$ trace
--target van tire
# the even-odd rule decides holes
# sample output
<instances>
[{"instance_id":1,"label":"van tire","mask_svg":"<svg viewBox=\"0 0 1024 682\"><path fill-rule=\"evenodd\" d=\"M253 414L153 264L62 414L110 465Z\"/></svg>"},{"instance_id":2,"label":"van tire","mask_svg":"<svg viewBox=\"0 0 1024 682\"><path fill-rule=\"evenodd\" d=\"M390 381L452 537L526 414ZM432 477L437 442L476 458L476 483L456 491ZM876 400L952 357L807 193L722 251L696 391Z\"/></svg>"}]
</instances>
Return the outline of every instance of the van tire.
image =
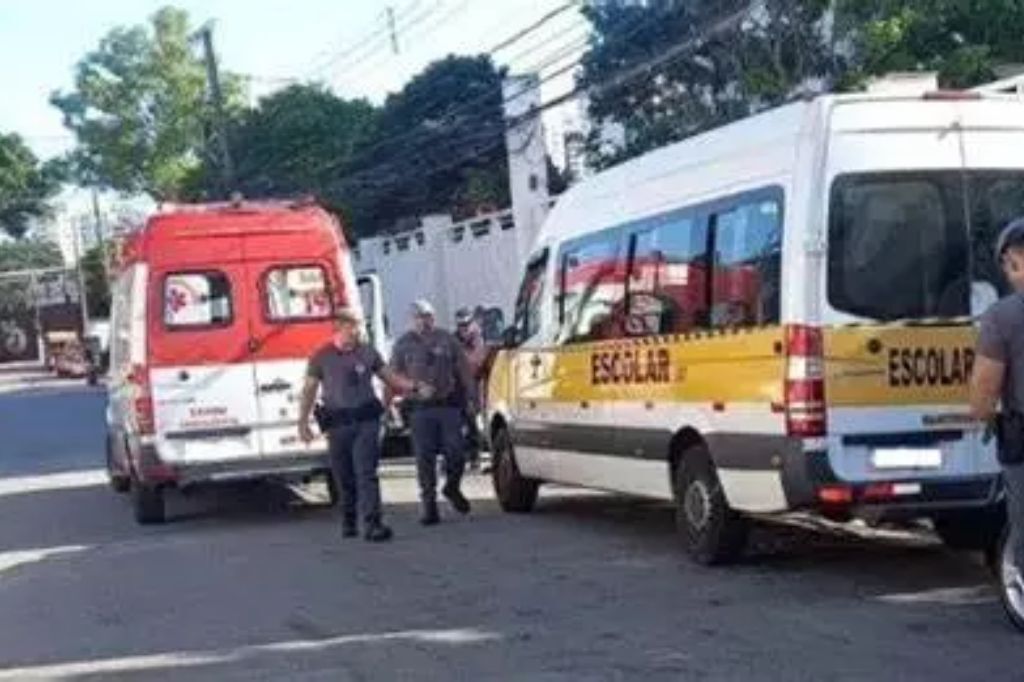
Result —
<instances>
[{"instance_id":1,"label":"van tire","mask_svg":"<svg viewBox=\"0 0 1024 682\"><path fill-rule=\"evenodd\" d=\"M166 520L165 500L163 488L146 484L133 480L131 488L133 512L136 522L141 525L163 524Z\"/></svg>"},{"instance_id":2,"label":"van tire","mask_svg":"<svg viewBox=\"0 0 1024 682\"><path fill-rule=\"evenodd\" d=\"M120 494L127 493L131 487L131 479L129 475L118 471L114 456L114 448L112 435L108 433L106 437L106 466L109 484L113 491Z\"/></svg>"},{"instance_id":3,"label":"van tire","mask_svg":"<svg viewBox=\"0 0 1024 682\"><path fill-rule=\"evenodd\" d=\"M1008 565L1011 561L1009 555L1009 526L1003 530L997 546L994 567L997 573L999 587L1000 599L1009 620L1019 630L1024 632L1024 586L1019 581L1014 585L1008 584L1013 574L1007 571Z\"/></svg>"},{"instance_id":4,"label":"van tire","mask_svg":"<svg viewBox=\"0 0 1024 682\"><path fill-rule=\"evenodd\" d=\"M677 531L685 548L695 562L707 566L733 563L741 557L746 546L750 525L749 520L731 508L728 503L706 446L702 444L690 447L683 453L675 469L674 486Z\"/></svg>"},{"instance_id":5,"label":"van tire","mask_svg":"<svg viewBox=\"0 0 1024 682\"><path fill-rule=\"evenodd\" d=\"M538 480L524 477L519 470L515 460L514 447L508 430L501 426L494 437L492 456L492 484L501 509L510 513L527 513L533 510L538 498L540 484Z\"/></svg>"},{"instance_id":6,"label":"van tire","mask_svg":"<svg viewBox=\"0 0 1024 682\"><path fill-rule=\"evenodd\" d=\"M1004 511L1000 508L986 508L984 509L953 512L934 517L933 524L935 531L946 547L953 550L964 551L988 551L997 546L1006 523Z\"/></svg>"}]
</instances>

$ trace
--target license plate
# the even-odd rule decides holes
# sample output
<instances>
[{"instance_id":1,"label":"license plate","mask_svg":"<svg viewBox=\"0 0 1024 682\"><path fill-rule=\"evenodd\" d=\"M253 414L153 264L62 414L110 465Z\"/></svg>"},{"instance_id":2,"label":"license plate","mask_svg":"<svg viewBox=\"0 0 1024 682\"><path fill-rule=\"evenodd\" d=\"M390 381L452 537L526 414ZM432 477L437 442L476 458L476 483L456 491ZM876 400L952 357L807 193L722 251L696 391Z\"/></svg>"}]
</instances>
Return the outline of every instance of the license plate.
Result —
<instances>
[{"instance_id":1,"label":"license plate","mask_svg":"<svg viewBox=\"0 0 1024 682\"><path fill-rule=\"evenodd\" d=\"M874 467L878 469L932 469L941 468L943 462L942 451L937 448L879 448L874 450L872 460Z\"/></svg>"}]
</instances>

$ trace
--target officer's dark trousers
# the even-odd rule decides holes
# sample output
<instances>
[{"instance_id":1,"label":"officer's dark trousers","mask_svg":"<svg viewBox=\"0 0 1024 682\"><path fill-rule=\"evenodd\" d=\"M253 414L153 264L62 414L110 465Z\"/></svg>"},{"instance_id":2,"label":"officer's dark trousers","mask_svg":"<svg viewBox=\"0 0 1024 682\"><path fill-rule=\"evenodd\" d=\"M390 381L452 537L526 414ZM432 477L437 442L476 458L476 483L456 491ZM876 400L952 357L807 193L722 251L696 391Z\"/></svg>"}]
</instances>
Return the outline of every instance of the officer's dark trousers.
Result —
<instances>
[{"instance_id":1,"label":"officer's dark trousers","mask_svg":"<svg viewBox=\"0 0 1024 682\"><path fill-rule=\"evenodd\" d=\"M447 484L455 487L459 485L464 472L465 462L465 448L462 432L464 421L463 412L459 407L433 406L417 407L411 414L411 422L413 445L417 463L417 470L421 499L426 505L436 501L437 481L437 457L440 453L444 458Z\"/></svg>"},{"instance_id":2,"label":"officer's dark trousers","mask_svg":"<svg viewBox=\"0 0 1024 682\"><path fill-rule=\"evenodd\" d=\"M367 525L380 522L382 514L378 466L380 455L380 419L375 419L332 428L329 433L329 451L333 477L339 494L343 518L349 522L355 522L358 514Z\"/></svg>"},{"instance_id":3,"label":"officer's dark trousers","mask_svg":"<svg viewBox=\"0 0 1024 682\"><path fill-rule=\"evenodd\" d=\"M1004 465L1003 470L1004 481L1006 485L1008 501L1008 521L1010 525L1010 543L1017 568L1024 572L1024 464L1017 464L1013 465Z\"/></svg>"}]
</instances>

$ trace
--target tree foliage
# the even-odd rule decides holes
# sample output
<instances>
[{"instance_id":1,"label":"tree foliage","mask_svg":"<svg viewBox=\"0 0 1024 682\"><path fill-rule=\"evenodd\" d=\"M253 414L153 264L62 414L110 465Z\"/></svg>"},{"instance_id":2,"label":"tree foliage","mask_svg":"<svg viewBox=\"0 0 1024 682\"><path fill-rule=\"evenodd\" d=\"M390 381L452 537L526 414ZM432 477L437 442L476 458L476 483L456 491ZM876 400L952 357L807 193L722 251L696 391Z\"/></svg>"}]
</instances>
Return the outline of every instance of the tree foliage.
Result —
<instances>
[{"instance_id":1,"label":"tree foliage","mask_svg":"<svg viewBox=\"0 0 1024 682\"><path fill-rule=\"evenodd\" d=\"M105 260L107 255L102 247L97 246L90 249L83 254L81 264L85 284L89 318L109 318L110 314L111 296L108 280Z\"/></svg>"},{"instance_id":2,"label":"tree foliage","mask_svg":"<svg viewBox=\"0 0 1024 682\"><path fill-rule=\"evenodd\" d=\"M246 196L291 196L312 193L337 212L347 212L346 196L336 188L336 179L350 168L358 148L366 144L373 132L377 117L376 109L364 100L346 100L317 85L293 85L262 99L257 106L244 112L235 126L232 137L239 188Z\"/></svg>"},{"instance_id":3,"label":"tree foliage","mask_svg":"<svg viewBox=\"0 0 1024 682\"><path fill-rule=\"evenodd\" d=\"M76 135L78 145L70 160L76 178L81 184L102 186L128 193L144 192L158 199L180 199L189 187L195 187L195 175L200 172L213 113L206 100L204 67L189 42L191 29L186 11L164 7L153 16L148 26L114 28L101 40L98 47L78 62L72 91L54 93L50 101L62 112L65 125ZM241 92L237 79L227 78L225 90L230 108L237 108Z\"/></svg>"},{"instance_id":4,"label":"tree foliage","mask_svg":"<svg viewBox=\"0 0 1024 682\"><path fill-rule=\"evenodd\" d=\"M59 249L53 242L41 239L28 238L19 240L9 241L0 243L0 272L7 272L30 269L60 267L63 263L63 259Z\"/></svg>"},{"instance_id":5,"label":"tree foliage","mask_svg":"<svg viewBox=\"0 0 1024 682\"><path fill-rule=\"evenodd\" d=\"M857 86L869 77L895 71L937 71L942 87L961 88L974 86L996 79L1000 65L1024 63L1024 3L1012 0L838 0L836 10L836 29L847 42L854 57L852 67L844 76L845 84L850 87Z\"/></svg>"},{"instance_id":6,"label":"tree foliage","mask_svg":"<svg viewBox=\"0 0 1024 682\"><path fill-rule=\"evenodd\" d=\"M652 0L646 3L597 2L586 5L583 11L595 30L590 48L584 56L579 81L581 86L600 86L587 105L596 129L587 144L591 161L601 167L781 103L800 91L811 79L822 78L833 68L824 31L827 0L763 0L757 9L740 17L741 11L752 6L750 0ZM635 66L652 62L657 65L642 77L632 78L615 87L606 87L616 76ZM605 124L618 124L624 133L624 139L610 146L600 133ZM673 48L680 52L663 64L656 60Z\"/></svg>"},{"instance_id":7,"label":"tree foliage","mask_svg":"<svg viewBox=\"0 0 1024 682\"><path fill-rule=\"evenodd\" d=\"M354 206L359 224L375 229L388 226L401 217L437 212L450 212L458 216L508 204L508 174L504 135L505 130L501 84L503 75L487 56L448 56L429 65L399 92L389 96L385 102L373 135L338 185L347 195L360 198Z\"/></svg>"},{"instance_id":8,"label":"tree foliage","mask_svg":"<svg viewBox=\"0 0 1024 682\"><path fill-rule=\"evenodd\" d=\"M15 238L23 237L29 229L33 220L45 217L49 211L48 201L59 189L58 174L53 165L41 164L21 138L17 134L0 134L0 232Z\"/></svg>"}]
</instances>

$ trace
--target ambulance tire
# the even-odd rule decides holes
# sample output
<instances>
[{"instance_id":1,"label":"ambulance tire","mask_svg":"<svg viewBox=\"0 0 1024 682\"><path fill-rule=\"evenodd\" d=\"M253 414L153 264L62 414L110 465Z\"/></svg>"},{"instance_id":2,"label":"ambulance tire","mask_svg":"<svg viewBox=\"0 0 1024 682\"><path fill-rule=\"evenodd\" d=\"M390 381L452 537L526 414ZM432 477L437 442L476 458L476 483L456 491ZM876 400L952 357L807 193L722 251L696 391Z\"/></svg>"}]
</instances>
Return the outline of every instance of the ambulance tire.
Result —
<instances>
[{"instance_id":1,"label":"ambulance tire","mask_svg":"<svg viewBox=\"0 0 1024 682\"><path fill-rule=\"evenodd\" d=\"M960 551L986 551L996 546L1005 525L1005 513L999 508L957 512L935 517L933 521L934 530L947 548Z\"/></svg>"},{"instance_id":2,"label":"ambulance tire","mask_svg":"<svg viewBox=\"0 0 1024 682\"><path fill-rule=\"evenodd\" d=\"M131 485L131 480L129 475L119 471L115 462L112 437L109 433L106 438L106 465L109 484L114 492L121 494L129 492Z\"/></svg>"},{"instance_id":3,"label":"ambulance tire","mask_svg":"<svg viewBox=\"0 0 1024 682\"><path fill-rule=\"evenodd\" d=\"M163 524L166 520L164 489L158 486L148 485L133 479L131 489L131 494L134 518L138 524L143 525Z\"/></svg>"},{"instance_id":4,"label":"ambulance tire","mask_svg":"<svg viewBox=\"0 0 1024 682\"><path fill-rule=\"evenodd\" d=\"M495 435L492 453L492 481L496 497L502 510L511 513L527 513L533 510L538 497L540 484L539 480L523 477L515 461L514 447L507 429L501 427Z\"/></svg>"},{"instance_id":5,"label":"ambulance tire","mask_svg":"<svg viewBox=\"0 0 1024 682\"><path fill-rule=\"evenodd\" d=\"M676 526L685 548L695 562L707 566L730 564L740 559L746 546L750 525L749 520L732 509L728 503L706 446L696 445L685 451L676 465L674 487L676 502Z\"/></svg>"}]
</instances>

